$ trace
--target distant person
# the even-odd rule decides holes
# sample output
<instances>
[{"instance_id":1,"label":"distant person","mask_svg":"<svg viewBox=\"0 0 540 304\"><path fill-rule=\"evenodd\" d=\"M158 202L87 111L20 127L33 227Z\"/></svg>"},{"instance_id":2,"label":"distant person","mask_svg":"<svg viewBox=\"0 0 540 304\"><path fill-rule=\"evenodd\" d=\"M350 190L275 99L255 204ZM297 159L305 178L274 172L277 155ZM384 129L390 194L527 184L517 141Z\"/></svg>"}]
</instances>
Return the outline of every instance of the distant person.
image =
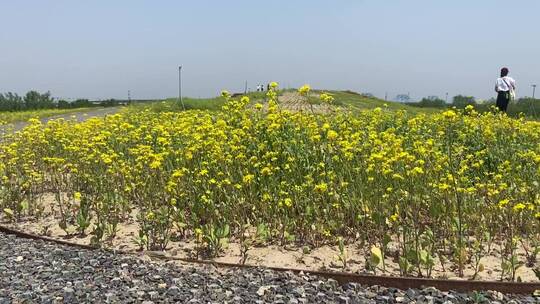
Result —
<instances>
[{"instance_id":1,"label":"distant person","mask_svg":"<svg viewBox=\"0 0 540 304\"><path fill-rule=\"evenodd\" d=\"M261 83L260 88L261 86L261 92L264 92L264 87Z\"/></svg>"},{"instance_id":2,"label":"distant person","mask_svg":"<svg viewBox=\"0 0 540 304\"><path fill-rule=\"evenodd\" d=\"M270 91L270 85L268 82L267 87L267 91Z\"/></svg>"},{"instance_id":3,"label":"distant person","mask_svg":"<svg viewBox=\"0 0 540 304\"><path fill-rule=\"evenodd\" d=\"M498 94L496 104L497 108L502 112L506 112L508 105L512 98L514 94L516 87L515 80L508 76L509 69L505 67L501 69L500 78L497 78L495 88L495 90Z\"/></svg>"}]
</instances>

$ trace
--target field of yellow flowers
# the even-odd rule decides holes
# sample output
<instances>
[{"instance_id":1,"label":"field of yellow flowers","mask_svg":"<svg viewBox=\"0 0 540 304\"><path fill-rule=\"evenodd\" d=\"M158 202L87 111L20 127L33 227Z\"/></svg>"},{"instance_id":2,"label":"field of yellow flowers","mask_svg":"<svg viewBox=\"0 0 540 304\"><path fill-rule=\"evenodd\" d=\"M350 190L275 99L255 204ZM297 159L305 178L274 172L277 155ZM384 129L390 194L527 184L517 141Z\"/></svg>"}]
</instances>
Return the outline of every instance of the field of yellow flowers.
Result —
<instances>
[{"instance_id":1,"label":"field of yellow flowers","mask_svg":"<svg viewBox=\"0 0 540 304\"><path fill-rule=\"evenodd\" d=\"M229 239L239 240L244 255L255 244L302 244L316 247L325 244L339 245L341 263L347 264L346 244L357 243L366 249L366 267L371 270L384 269L385 257L392 255L402 275L431 276L434 265L450 263L457 275L463 275L464 267L472 267L476 273L483 271L482 259L498 251L502 279L516 280L516 270L524 264L535 265L540 248L540 123L511 118L495 113L479 114L470 107L463 111L451 110L437 114L411 116L402 111L390 112L383 109L354 113L338 110L323 114L284 111L276 101L276 84L272 85L267 105L251 104L247 97L234 100L224 93L228 101L220 112L193 110L182 112L155 113L149 110L125 112L80 123L58 120L42 125L36 119L22 131L4 136L0 141L0 210L3 218L13 221L39 219L46 210L52 210L65 233L91 234L93 244L116 236L120 224L135 216L138 229L136 241L142 248L155 250L166 248L172 236L195 239L204 252L217 255ZM45 206L42 197L52 194L56 197L52 206ZM321 102L332 103L332 96L322 93ZM310 92L307 85L298 91L303 97Z\"/></svg>"}]
</instances>

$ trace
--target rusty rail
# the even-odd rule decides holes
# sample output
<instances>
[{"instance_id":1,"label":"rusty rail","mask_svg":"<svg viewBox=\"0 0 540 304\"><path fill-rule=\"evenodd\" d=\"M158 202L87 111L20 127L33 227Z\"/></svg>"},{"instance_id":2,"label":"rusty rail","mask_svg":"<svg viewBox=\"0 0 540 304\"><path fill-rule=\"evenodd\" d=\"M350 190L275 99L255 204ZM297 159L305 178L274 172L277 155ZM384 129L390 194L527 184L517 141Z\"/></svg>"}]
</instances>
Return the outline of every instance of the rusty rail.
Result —
<instances>
[{"instance_id":1,"label":"rusty rail","mask_svg":"<svg viewBox=\"0 0 540 304\"><path fill-rule=\"evenodd\" d=\"M280 272L285 272L302 273L315 276L334 279L340 284L353 283L357 283L363 285L376 285L401 289L434 287L442 291L449 291L451 290L461 292L484 291L490 290L497 291L507 294L532 294L540 290L540 283L529 283L494 281L449 280L421 278L380 276L338 272L313 271L309 270L284 268L278 267L266 267L209 261L157 255L151 255L151 257L163 260L175 260L190 263L210 265L220 268L241 268L245 269L254 268L262 268ZM133 254L128 252L73 243L66 241L27 233L0 225L0 232L17 236L22 238L52 242L58 244L89 250L96 250L100 249L119 254Z\"/></svg>"}]
</instances>

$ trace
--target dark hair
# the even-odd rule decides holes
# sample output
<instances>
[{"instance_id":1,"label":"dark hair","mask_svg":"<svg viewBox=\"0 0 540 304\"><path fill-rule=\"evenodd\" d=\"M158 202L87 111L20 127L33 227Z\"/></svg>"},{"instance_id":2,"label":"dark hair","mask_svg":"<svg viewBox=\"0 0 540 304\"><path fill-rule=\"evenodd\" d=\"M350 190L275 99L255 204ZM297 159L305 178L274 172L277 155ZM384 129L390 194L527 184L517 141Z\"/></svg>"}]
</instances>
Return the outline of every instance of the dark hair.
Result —
<instances>
[{"instance_id":1,"label":"dark hair","mask_svg":"<svg viewBox=\"0 0 540 304\"><path fill-rule=\"evenodd\" d=\"M509 72L508 68L505 67L501 69L501 77L503 77L507 76Z\"/></svg>"}]
</instances>

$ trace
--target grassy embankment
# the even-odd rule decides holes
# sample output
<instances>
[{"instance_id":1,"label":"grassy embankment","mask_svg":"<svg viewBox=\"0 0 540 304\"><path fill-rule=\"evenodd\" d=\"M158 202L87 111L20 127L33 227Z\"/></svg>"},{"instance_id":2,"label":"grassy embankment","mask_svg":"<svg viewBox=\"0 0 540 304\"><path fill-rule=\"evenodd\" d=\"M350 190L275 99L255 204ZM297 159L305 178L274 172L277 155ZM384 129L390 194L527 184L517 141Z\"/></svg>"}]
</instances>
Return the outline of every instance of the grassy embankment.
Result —
<instances>
[{"instance_id":1,"label":"grassy embankment","mask_svg":"<svg viewBox=\"0 0 540 304\"><path fill-rule=\"evenodd\" d=\"M338 107L346 107L355 110L370 110L378 107L392 111L404 110L411 114L426 113L434 113L440 111L440 109L430 108L422 108L414 107L400 103L391 101L386 101L373 97L367 97L355 92L349 91L325 91L335 97L334 105ZM225 99L221 97L215 97L211 98L183 98L185 109L220 110L225 103ZM145 109L149 109L155 112L177 111L182 110L182 105L179 103L177 98L170 98L163 101L148 103L135 104L130 107L135 110ZM255 92L247 94L253 102L265 100L265 93ZM311 96L308 101L314 103L319 103L318 97ZM292 90L283 90L278 94L282 95L288 92L295 92ZM317 95L323 91L319 90L314 90L312 94Z\"/></svg>"}]
</instances>

